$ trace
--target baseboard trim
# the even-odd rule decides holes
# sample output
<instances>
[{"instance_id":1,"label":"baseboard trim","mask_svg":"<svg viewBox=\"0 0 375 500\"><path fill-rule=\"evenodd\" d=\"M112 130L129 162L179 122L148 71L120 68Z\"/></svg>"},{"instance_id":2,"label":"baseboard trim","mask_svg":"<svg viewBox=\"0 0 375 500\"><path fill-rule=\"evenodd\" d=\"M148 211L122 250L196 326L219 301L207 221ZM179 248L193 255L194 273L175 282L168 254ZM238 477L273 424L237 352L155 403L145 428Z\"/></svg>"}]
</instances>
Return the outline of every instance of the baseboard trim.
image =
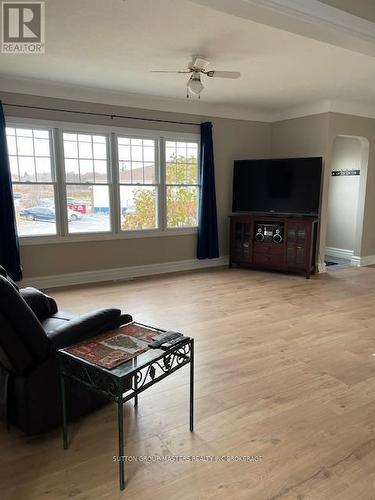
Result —
<instances>
[{"instance_id":1,"label":"baseboard trim","mask_svg":"<svg viewBox=\"0 0 375 500\"><path fill-rule=\"evenodd\" d=\"M332 247L326 247L325 252L328 257L330 256L350 260L352 266L362 267L366 266L375 265L375 255L363 256L356 256L353 251L349 250Z\"/></svg>"},{"instance_id":2,"label":"baseboard trim","mask_svg":"<svg viewBox=\"0 0 375 500\"><path fill-rule=\"evenodd\" d=\"M344 259L351 260L352 260L353 254L355 253L351 250L338 248L332 247L326 247L325 250L325 255Z\"/></svg>"},{"instance_id":3,"label":"baseboard trim","mask_svg":"<svg viewBox=\"0 0 375 500\"><path fill-rule=\"evenodd\" d=\"M200 260L196 259L170 262L161 263L138 266L132 266L120 268L116 268L94 271L81 272L46 276L31 278L25 278L20 284L21 287L32 286L44 289L72 285L77 285L107 281L130 280L134 278L176 272L202 269L228 265L229 261L229 256L224 256L216 259L208 259Z\"/></svg>"},{"instance_id":4,"label":"baseboard trim","mask_svg":"<svg viewBox=\"0 0 375 500\"><path fill-rule=\"evenodd\" d=\"M351 259L351 265L353 266L360 267L364 265L362 262L362 258L358 256L353 255Z\"/></svg>"},{"instance_id":5,"label":"baseboard trim","mask_svg":"<svg viewBox=\"0 0 375 500\"><path fill-rule=\"evenodd\" d=\"M352 264L358 266L358 267L362 267L366 266L375 265L375 255L370 255L368 256L362 256L364 257L354 256L352 257L351 262Z\"/></svg>"}]
</instances>

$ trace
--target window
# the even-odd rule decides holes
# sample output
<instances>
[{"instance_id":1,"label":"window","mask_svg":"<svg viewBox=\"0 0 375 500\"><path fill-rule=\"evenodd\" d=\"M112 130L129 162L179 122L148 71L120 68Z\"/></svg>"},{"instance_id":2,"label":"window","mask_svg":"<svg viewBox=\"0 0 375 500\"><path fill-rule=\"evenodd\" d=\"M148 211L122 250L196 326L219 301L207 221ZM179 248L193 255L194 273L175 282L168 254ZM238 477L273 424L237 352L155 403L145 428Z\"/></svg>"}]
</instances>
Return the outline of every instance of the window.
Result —
<instances>
[{"instance_id":1,"label":"window","mask_svg":"<svg viewBox=\"0 0 375 500\"><path fill-rule=\"evenodd\" d=\"M156 170L156 145L154 139L148 139L125 137L118 137L117 141L118 147L119 171L120 195L121 221L121 230L135 230L154 229L158 227L158 216L159 184L158 182L159 176Z\"/></svg>"},{"instance_id":2,"label":"window","mask_svg":"<svg viewBox=\"0 0 375 500\"><path fill-rule=\"evenodd\" d=\"M198 201L199 197L198 166L199 147L198 136L194 134L179 135L171 133L171 137L165 138L163 132L134 130L94 126L66 124L62 127L52 125L48 122L37 121L29 125L16 122L8 125L7 134L18 234L32 243L60 241L70 238L77 241L88 239L132 237L151 234L158 235L194 231L197 224Z\"/></svg>"},{"instance_id":3,"label":"window","mask_svg":"<svg viewBox=\"0 0 375 500\"><path fill-rule=\"evenodd\" d=\"M165 147L166 181L167 228L193 227L197 226L198 204L198 144L193 142L184 142L167 140Z\"/></svg>"},{"instance_id":4,"label":"window","mask_svg":"<svg viewBox=\"0 0 375 500\"><path fill-rule=\"evenodd\" d=\"M48 129L18 128L6 128L9 157L13 187L14 203L19 236L55 235L57 233L56 222L55 191L55 181L52 165L51 142L51 133Z\"/></svg>"},{"instance_id":5,"label":"window","mask_svg":"<svg viewBox=\"0 0 375 500\"><path fill-rule=\"evenodd\" d=\"M85 133L79 133L63 132L65 174L67 209L68 233L106 232L111 230L110 215L110 207L108 173L108 152L107 137L103 135L96 135Z\"/></svg>"}]
</instances>

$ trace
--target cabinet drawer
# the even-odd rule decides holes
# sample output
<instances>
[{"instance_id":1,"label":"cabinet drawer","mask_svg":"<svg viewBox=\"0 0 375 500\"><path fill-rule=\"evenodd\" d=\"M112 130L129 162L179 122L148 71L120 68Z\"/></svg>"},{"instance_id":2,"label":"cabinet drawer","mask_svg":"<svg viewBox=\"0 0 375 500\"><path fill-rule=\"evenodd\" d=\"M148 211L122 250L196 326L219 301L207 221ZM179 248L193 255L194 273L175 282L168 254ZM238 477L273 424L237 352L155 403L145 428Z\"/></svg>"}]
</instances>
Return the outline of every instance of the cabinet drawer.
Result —
<instances>
[{"instance_id":1,"label":"cabinet drawer","mask_svg":"<svg viewBox=\"0 0 375 500\"><path fill-rule=\"evenodd\" d=\"M254 253L253 258L253 263L256 264L280 265L284 265L284 256L283 252L274 254L258 253Z\"/></svg>"},{"instance_id":2,"label":"cabinet drawer","mask_svg":"<svg viewBox=\"0 0 375 500\"><path fill-rule=\"evenodd\" d=\"M284 252L284 245L280 244L273 244L271 243L269 244L261 242L254 242L254 252L259 254L272 255L282 255Z\"/></svg>"}]
</instances>

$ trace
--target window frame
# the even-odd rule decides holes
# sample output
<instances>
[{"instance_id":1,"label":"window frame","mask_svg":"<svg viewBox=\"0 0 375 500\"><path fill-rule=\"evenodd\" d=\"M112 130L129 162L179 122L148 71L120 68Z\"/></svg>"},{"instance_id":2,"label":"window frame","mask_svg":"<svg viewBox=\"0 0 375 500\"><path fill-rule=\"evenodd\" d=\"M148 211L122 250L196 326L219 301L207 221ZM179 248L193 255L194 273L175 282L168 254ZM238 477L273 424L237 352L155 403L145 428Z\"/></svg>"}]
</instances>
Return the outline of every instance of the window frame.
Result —
<instances>
[{"instance_id":1,"label":"window frame","mask_svg":"<svg viewBox=\"0 0 375 500\"><path fill-rule=\"evenodd\" d=\"M61 221L59 215L60 212L59 207L59 193L56 159L56 153L54 141L54 131L52 127L38 122L39 123L21 121L17 122L13 121L6 123L6 128L40 130L47 131L49 136L48 138L49 144L50 154L49 158L51 167L51 181L40 182L36 181L15 181L11 180L13 192L14 191L13 186L19 185L22 186L33 186L44 185L52 187L54 196L55 218L55 226L56 232L55 234L25 235L19 236L20 244L22 241L37 240L41 239L46 240L55 239L60 236L62 229ZM36 159L35 150L34 152L33 158ZM17 158L19 157L17 149Z\"/></svg>"},{"instance_id":2,"label":"window frame","mask_svg":"<svg viewBox=\"0 0 375 500\"><path fill-rule=\"evenodd\" d=\"M64 218L63 225L65 232L64 237L69 239L73 236L100 235L113 234L115 230L114 214L112 213L115 205L113 198L113 184L111 158L111 147L110 134L106 131L102 133L98 131L88 131L78 127L74 128L60 127L57 132L61 150L61 175L63 184L62 193L64 200L64 206L67 207L67 190L68 186L91 186L100 185L108 187L109 203L110 207L109 220L110 229L106 231L76 232L69 232L69 222L67 219L67 210L64 208ZM65 163L64 138L64 133L69 133L79 135L101 135L105 137L105 142L107 150L107 155L106 162L107 180L105 183L87 182L67 182L66 178ZM78 136L77 139L77 148L79 148L78 143ZM77 158L78 162L81 158Z\"/></svg>"},{"instance_id":3,"label":"window frame","mask_svg":"<svg viewBox=\"0 0 375 500\"><path fill-rule=\"evenodd\" d=\"M134 129L131 134L125 134L117 132L113 133L115 148L115 152L116 160L113 165L112 170L117 177L116 188L118 195L118 201L117 205L118 211L118 233L122 235L143 233L148 232L151 234L156 233L160 234L163 230L163 219L162 210L163 197L161 157L160 158L161 142L161 137L153 132L146 135L136 134ZM120 181L120 175L119 170L120 160L118 156L118 138L124 138L150 140L154 140L155 146L155 178L156 182L154 184L134 183L124 183ZM122 229L121 212L121 186L135 186L137 185L146 187L148 186L152 186L156 188L156 195L157 199L156 208L156 215L157 227L145 229Z\"/></svg>"},{"instance_id":4,"label":"window frame","mask_svg":"<svg viewBox=\"0 0 375 500\"><path fill-rule=\"evenodd\" d=\"M115 126L87 124L76 122L54 121L28 118L6 117L6 127L42 129L50 131L51 162L52 174L55 178L56 235L24 236L19 237L20 245L37 245L86 241L101 241L123 239L137 239L178 235L189 235L197 233L197 226L190 227L172 228L167 228L165 168L166 164L165 151L165 144L167 140L186 142L196 142L198 146L198 188L200 197L199 172L200 144L200 133L176 132ZM77 233L68 233L68 226L66 206L65 171L63 137L63 132L97 134L107 136L108 158L108 176L109 196L111 208L111 230L103 232ZM159 199L157 205L159 227L151 229L121 230L120 184L119 180L118 165L117 137L132 137L156 140L156 173L159 179Z\"/></svg>"},{"instance_id":5,"label":"window frame","mask_svg":"<svg viewBox=\"0 0 375 500\"><path fill-rule=\"evenodd\" d=\"M164 218L164 222L163 226L167 232L168 231L183 230L183 229L190 230L197 228L197 226L184 226L179 228L177 227L168 227L168 217L166 201L167 199L167 187L193 187L197 188L198 192L197 209L197 224L198 222L198 218L200 191L200 167L199 163L200 155L200 139L196 141L182 136L177 138L169 136L164 137L163 146L163 161L164 167L163 172L164 176L164 180L162 188L164 192L165 206L163 212ZM168 141L174 142L189 143L193 142L197 144L197 184L175 184L167 183L166 178L166 170L167 160L166 155L165 146Z\"/></svg>"}]
</instances>

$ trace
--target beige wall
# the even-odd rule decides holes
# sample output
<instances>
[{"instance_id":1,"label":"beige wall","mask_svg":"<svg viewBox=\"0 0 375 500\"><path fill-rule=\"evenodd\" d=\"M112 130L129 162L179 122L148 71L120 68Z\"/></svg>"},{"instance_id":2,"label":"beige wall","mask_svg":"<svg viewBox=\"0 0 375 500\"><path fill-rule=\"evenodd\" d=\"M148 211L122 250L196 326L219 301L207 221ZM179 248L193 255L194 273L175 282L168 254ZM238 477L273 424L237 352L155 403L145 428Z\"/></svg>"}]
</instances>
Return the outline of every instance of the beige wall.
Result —
<instances>
[{"instance_id":1,"label":"beige wall","mask_svg":"<svg viewBox=\"0 0 375 500\"><path fill-rule=\"evenodd\" d=\"M280 121L272 124L271 133L271 153L274 158L279 157L324 156L326 153L328 129L329 125L329 115L327 113Z\"/></svg>"},{"instance_id":2,"label":"beige wall","mask_svg":"<svg viewBox=\"0 0 375 500\"><path fill-rule=\"evenodd\" d=\"M371 21L375 23L375 4L374 0L320 0L321 2L331 6L345 11L349 13L363 18Z\"/></svg>"},{"instance_id":3,"label":"beige wall","mask_svg":"<svg viewBox=\"0 0 375 500\"><path fill-rule=\"evenodd\" d=\"M357 211L359 198L360 180L360 176L331 176L330 179L328 199L328 212L326 246L346 250L354 251L356 240ZM338 136L334 142L330 170L361 170L362 162L362 143L358 138Z\"/></svg>"},{"instance_id":4,"label":"beige wall","mask_svg":"<svg viewBox=\"0 0 375 500\"><path fill-rule=\"evenodd\" d=\"M199 133L199 122L209 120L213 122L217 196L220 250L222 256L228 254L228 215L231 210L232 176L233 159L267 157L270 153L271 125L267 123L163 112L47 98L0 92L0 99L5 103L11 103L95 112L122 114L141 117L193 122L196 126L187 125L165 124L101 117L5 107L6 116L35 118L48 120L150 129ZM129 239L27 246L21 247L21 256L25 278L76 272L97 270L175 261L195 258L196 235L175 236Z\"/></svg>"},{"instance_id":5,"label":"beige wall","mask_svg":"<svg viewBox=\"0 0 375 500\"><path fill-rule=\"evenodd\" d=\"M323 175L322 185L323 185L321 204L321 231L319 255L319 260L322 264L324 260L325 236L323 239L321 234L325 235L326 227L327 199L327 189L328 184L327 179L328 175L326 165L328 141L329 121L329 114L326 113L276 122L272 124L271 139L271 155L274 157L293 157L316 156L322 156L324 160Z\"/></svg>"},{"instance_id":6,"label":"beige wall","mask_svg":"<svg viewBox=\"0 0 375 500\"><path fill-rule=\"evenodd\" d=\"M321 155L324 159L324 166L323 185L321 201L320 240L319 250L320 256L320 263L324 261L327 227L328 200L333 144L337 136L352 136L360 138L363 150L368 151L363 154L361 167L362 173L360 181L360 192L356 227L357 233L354 255L361 256L375 255L375 231L373 223L375 210L375 119L361 117L336 113L326 113L277 122L272 124L271 137L271 153L273 157L284 156L298 156Z\"/></svg>"}]
</instances>

